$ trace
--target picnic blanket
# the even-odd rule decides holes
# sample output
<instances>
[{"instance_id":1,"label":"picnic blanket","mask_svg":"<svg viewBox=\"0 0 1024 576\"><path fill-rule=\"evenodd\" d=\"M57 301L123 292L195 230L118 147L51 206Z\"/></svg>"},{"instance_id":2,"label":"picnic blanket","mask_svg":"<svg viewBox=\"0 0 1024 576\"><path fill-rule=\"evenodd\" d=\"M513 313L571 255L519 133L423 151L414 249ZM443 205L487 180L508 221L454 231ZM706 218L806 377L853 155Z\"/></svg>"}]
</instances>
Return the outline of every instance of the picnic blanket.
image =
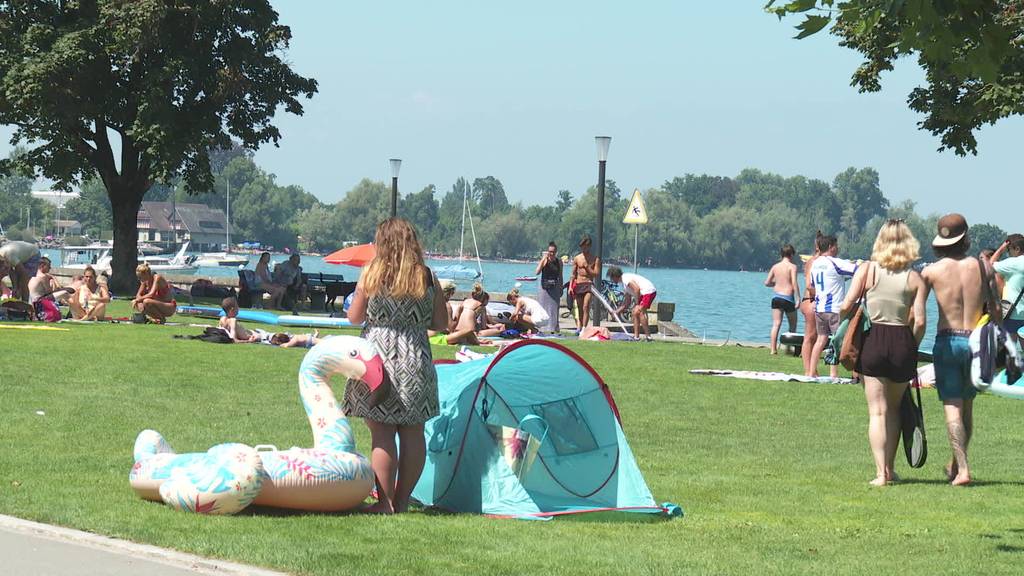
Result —
<instances>
[{"instance_id":1,"label":"picnic blanket","mask_svg":"<svg viewBox=\"0 0 1024 576\"><path fill-rule=\"evenodd\" d=\"M743 379L769 381L777 381L811 383L840 384L855 384L856 382L850 378L812 377L802 375L777 372L766 372L719 369L695 369L688 372L692 374L725 377Z\"/></svg>"}]
</instances>

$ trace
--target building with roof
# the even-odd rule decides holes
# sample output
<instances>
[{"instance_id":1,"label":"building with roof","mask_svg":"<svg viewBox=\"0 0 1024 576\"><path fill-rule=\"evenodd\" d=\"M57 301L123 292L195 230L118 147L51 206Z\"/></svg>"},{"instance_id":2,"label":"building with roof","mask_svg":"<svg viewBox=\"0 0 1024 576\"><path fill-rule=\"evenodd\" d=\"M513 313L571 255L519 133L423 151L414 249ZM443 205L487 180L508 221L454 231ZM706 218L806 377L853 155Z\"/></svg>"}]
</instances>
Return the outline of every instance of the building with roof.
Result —
<instances>
[{"instance_id":1,"label":"building with roof","mask_svg":"<svg viewBox=\"0 0 1024 576\"><path fill-rule=\"evenodd\" d=\"M169 247L187 241L191 242L191 249L197 251L222 250L226 240L227 223L224 211L201 204L161 202L151 202L143 201L137 216L138 241L164 245Z\"/></svg>"}]
</instances>

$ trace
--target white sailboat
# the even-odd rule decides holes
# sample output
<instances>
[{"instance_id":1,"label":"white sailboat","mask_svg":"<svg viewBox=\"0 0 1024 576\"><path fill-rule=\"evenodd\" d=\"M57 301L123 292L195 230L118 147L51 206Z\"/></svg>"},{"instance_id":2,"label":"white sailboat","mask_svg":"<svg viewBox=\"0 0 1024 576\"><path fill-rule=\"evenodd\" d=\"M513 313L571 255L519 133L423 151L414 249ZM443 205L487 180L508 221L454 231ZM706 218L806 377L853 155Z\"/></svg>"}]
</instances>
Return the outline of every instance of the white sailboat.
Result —
<instances>
[{"instance_id":1,"label":"white sailboat","mask_svg":"<svg viewBox=\"0 0 1024 576\"><path fill-rule=\"evenodd\" d=\"M471 209L468 199L468 184L464 191L459 257L458 263L434 268L434 272L440 280L450 280L448 281L482 279L483 275ZM468 215L470 227L477 263L476 269L463 264L464 254L464 240L467 215Z\"/></svg>"},{"instance_id":2,"label":"white sailboat","mask_svg":"<svg viewBox=\"0 0 1024 576\"><path fill-rule=\"evenodd\" d=\"M248 255L231 253L230 222L230 178L226 182L226 233L225 252L218 252L202 253L195 262L197 266L204 267L231 267L242 268L248 265L250 259Z\"/></svg>"}]
</instances>

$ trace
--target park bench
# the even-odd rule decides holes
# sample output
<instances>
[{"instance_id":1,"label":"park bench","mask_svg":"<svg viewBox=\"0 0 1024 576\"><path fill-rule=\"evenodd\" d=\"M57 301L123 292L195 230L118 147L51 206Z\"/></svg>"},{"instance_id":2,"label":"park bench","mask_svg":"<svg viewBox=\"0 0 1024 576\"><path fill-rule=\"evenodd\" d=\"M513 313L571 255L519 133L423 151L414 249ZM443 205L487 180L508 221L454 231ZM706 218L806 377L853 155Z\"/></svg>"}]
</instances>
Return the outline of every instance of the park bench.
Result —
<instances>
[{"instance_id":1,"label":"park bench","mask_svg":"<svg viewBox=\"0 0 1024 576\"><path fill-rule=\"evenodd\" d=\"M339 296L342 300L355 291L356 282L346 282L342 274L314 273L302 273L303 279L306 285L311 308L323 306L324 312L329 312L332 317L337 315L335 301Z\"/></svg>"}]
</instances>

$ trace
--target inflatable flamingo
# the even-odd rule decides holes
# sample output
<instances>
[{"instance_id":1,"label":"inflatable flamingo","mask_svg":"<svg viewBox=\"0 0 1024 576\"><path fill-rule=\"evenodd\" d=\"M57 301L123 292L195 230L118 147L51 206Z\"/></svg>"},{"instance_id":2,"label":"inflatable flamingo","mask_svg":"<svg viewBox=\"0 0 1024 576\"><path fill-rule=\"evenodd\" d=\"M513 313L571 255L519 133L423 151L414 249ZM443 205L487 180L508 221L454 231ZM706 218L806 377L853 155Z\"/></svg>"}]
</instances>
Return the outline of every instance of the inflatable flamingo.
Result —
<instances>
[{"instance_id":1,"label":"inflatable flamingo","mask_svg":"<svg viewBox=\"0 0 1024 576\"><path fill-rule=\"evenodd\" d=\"M340 374L351 380L360 380L374 392L380 392L385 378L382 361L372 344L363 339L350 336L336 336L325 339L306 354L299 370L300 395L314 436L314 447L280 451L272 446L250 446L236 443L220 444L203 453L176 454L160 434L152 430L141 431L135 442L134 463L129 478L131 486L141 498L161 501L180 510L211 514L234 514L254 502L258 505L304 510L335 511L351 509L365 500L373 485L373 474L369 461L355 450L354 438L349 423L337 403L328 382L332 375Z\"/></svg>"}]
</instances>

